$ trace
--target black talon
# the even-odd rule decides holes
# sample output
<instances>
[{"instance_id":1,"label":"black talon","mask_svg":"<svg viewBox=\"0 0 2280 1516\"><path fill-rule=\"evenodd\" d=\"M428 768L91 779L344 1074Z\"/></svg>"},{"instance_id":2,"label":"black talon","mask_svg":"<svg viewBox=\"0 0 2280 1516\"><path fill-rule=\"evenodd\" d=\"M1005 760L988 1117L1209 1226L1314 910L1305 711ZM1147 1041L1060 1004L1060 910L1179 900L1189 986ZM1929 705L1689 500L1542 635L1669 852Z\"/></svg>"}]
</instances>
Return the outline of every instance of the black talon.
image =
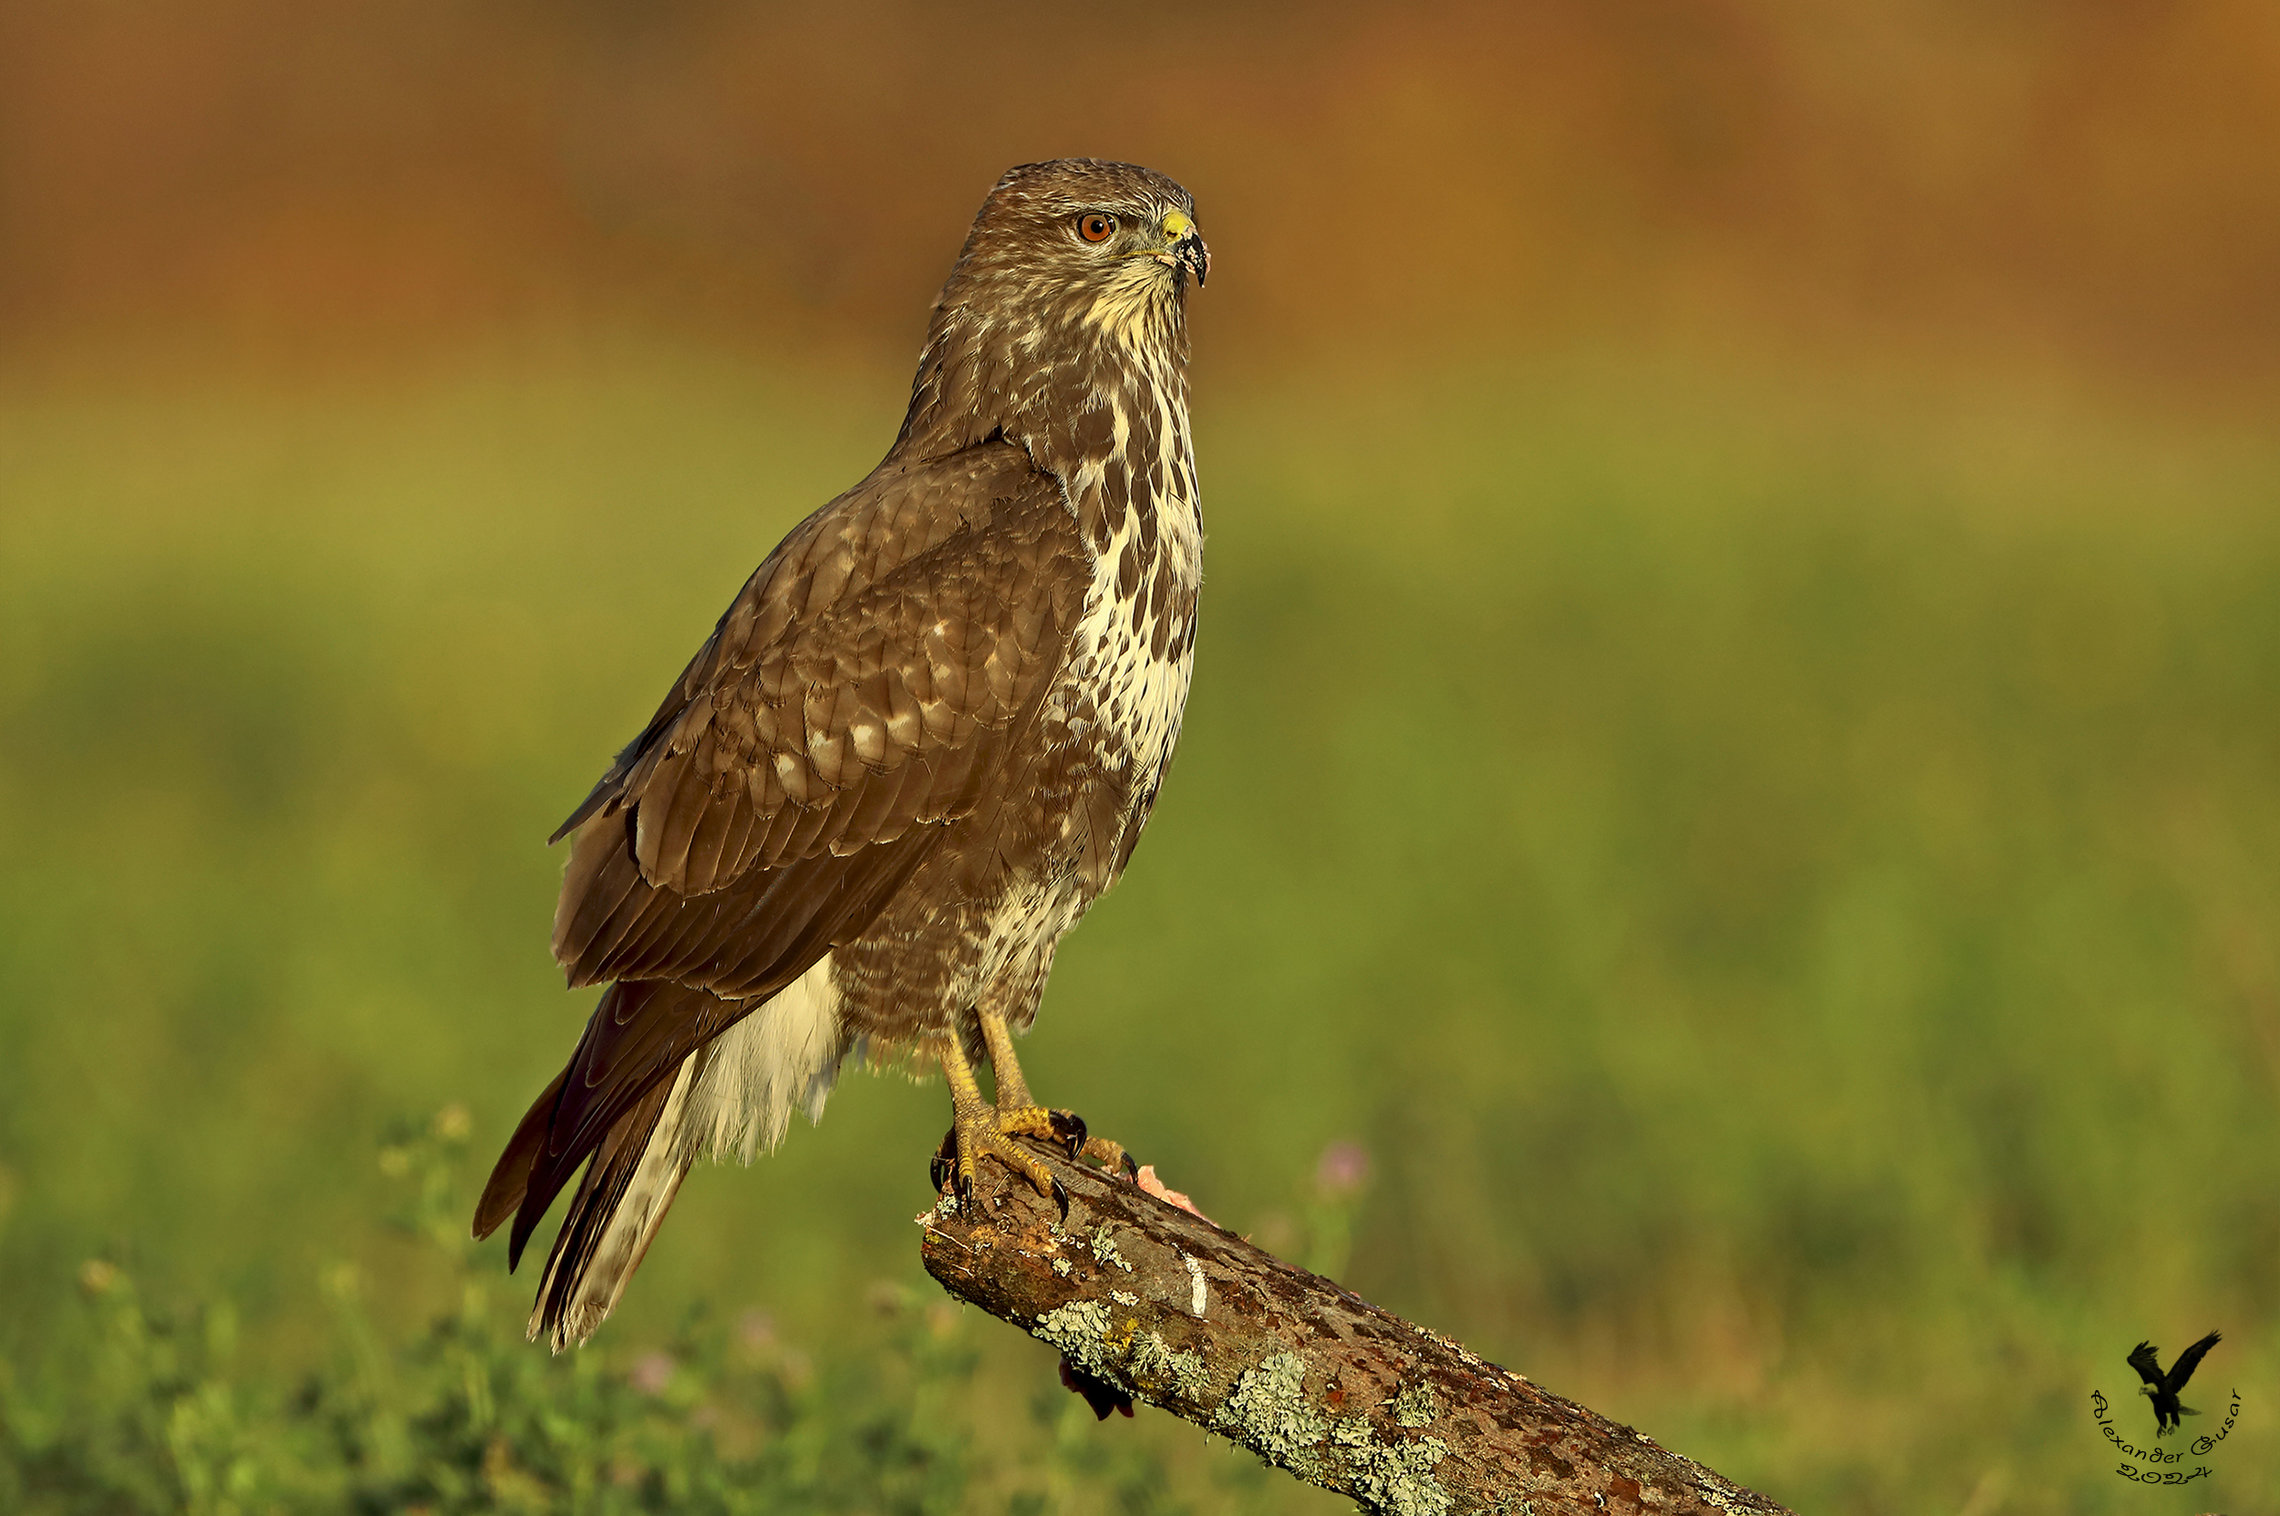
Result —
<instances>
[{"instance_id":1,"label":"black talon","mask_svg":"<svg viewBox=\"0 0 2280 1516\"><path fill-rule=\"evenodd\" d=\"M1082 1117L1072 1112L1055 1110L1049 1113L1054 1135L1067 1149L1072 1161L1079 1156L1089 1137L1087 1125Z\"/></svg>"},{"instance_id":2,"label":"black talon","mask_svg":"<svg viewBox=\"0 0 2280 1516\"><path fill-rule=\"evenodd\" d=\"M954 1129L946 1135L930 1163L930 1181L935 1191L939 1194L946 1191L955 1168L956 1136Z\"/></svg>"},{"instance_id":3,"label":"black talon","mask_svg":"<svg viewBox=\"0 0 2280 1516\"><path fill-rule=\"evenodd\" d=\"M975 1220L974 1188L973 1175L961 1168L956 1174L953 1183L960 1216Z\"/></svg>"},{"instance_id":4,"label":"black talon","mask_svg":"<svg viewBox=\"0 0 2280 1516\"><path fill-rule=\"evenodd\" d=\"M1139 1179L1140 1168L1135 1158L1128 1152L1121 1154L1121 1165L1124 1175L1129 1181L1137 1183Z\"/></svg>"},{"instance_id":5,"label":"black talon","mask_svg":"<svg viewBox=\"0 0 2280 1516\"><path fill-rule=\"evenodd\" d=\"M1133 1417L1133 1401L1130 1395L1118 1387L1089 1373L1064 1356L1058 1370L1061 1383L1072 1392L1080 1395L1094 1412L1097 1420L1105 1420L1111 1413L1119 1413L1128 1418Z\"/></svg>"},{"instance_id":6,"label":"black talon","mask_svg":"<svg viewBox=\"0 0 2280 1516\"><path fill-rule=\"evenodd\" d=\"M1050 1180L1051 1195L1057 1207L1059 1220L1066 1223L1069 1212L1069 1198L1061 1182L1054 1177Z\"/></svg>"}]
</instances>

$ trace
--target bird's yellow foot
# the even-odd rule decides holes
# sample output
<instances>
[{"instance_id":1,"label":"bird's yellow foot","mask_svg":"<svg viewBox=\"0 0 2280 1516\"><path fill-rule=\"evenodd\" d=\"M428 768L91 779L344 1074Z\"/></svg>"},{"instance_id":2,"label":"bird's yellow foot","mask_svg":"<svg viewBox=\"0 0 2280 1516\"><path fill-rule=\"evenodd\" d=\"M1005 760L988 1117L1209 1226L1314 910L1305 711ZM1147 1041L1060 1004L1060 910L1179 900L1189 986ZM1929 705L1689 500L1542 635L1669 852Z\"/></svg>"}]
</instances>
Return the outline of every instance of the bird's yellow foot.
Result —
<instances>
[{"instance_id":1,"label":"bird's yellow foot","mask_svg":"<svg viewBox=\"0 0 2280 1516\"><path fill-rule=\"evenodd\" d=\"M1126 1179L1137 1181L1139 1174L1139 1165L1120 1142L1108 1138L1087 1136L1075 1155L1088 1159L1103 1168L1119 1170Z\"/></svg>"},{"instance_id":2,"label":"bird's yellow foot","mask_svg":"<svg viewBox=\"0 0 2280 1516\"><path fill-rule=\"evenodd\" d=\"M989 1048L998 1104L985 1101L961 1037L947 1036L936 1046L952 1096L954 1125L937 1150L930 1171L935 1190L953 1192L962 1208L970 1205L978 1162L986 1154L995 1156L1056 1203L1064 1220L1069 1209L1066 1194L1041 1161L1011 1140L1022 1136L1061 1147L1072 1160L1083 1156L1136 1180L1139 1168L1119 1143L1090 1136L1083 1120L1072 1112L1042 1107L1033 1100L1021 1073L1004 1016L986 1007L976 1013L983 1040Z\"/></svg>"},{"instance_id":3,"label":"bird's yellow foot","mask_svg":"<svg viewBox=\"0 0 2280 1516\"><path fill-rule=\"evenodd\" d=\"M1086 1122L1074 1112L1031 1105L998 1109L997 1124L999 1131L1009 1136L1029 1136L1063 1147L1073 1159L1087 1147L1089 1139Z\"/></svg>"},{"instance_id":4,"label":"bird's yellow foot","mask_svg":"<svg viewBox=\"0 0 2280 1516\"><path fill-rule=\"evenodd\" d=\"M1040 1194L1052 1199L1064 1219L1069 1208L1066 1193L1041 1160L1012 1141L1017 1136L1053 1143L1074 1157L1086 1148L1088 1139L1084 1121L1071 1112L1028 1105L1001 1111L984 1105L959 1112L933 1159L930 1175L937 1191L950 1190L963 1208L971 1204L974 1180L982 1156L994 1156L1032 1184Z\"/></svg>"}]
</instances>

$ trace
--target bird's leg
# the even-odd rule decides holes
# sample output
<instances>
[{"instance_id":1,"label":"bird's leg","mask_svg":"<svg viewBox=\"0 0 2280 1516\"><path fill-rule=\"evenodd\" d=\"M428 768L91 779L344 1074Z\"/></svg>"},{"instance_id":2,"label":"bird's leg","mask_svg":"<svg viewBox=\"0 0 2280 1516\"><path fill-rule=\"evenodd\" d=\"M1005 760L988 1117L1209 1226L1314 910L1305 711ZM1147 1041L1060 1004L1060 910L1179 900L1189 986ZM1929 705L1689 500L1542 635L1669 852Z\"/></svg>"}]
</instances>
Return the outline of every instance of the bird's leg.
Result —
<instances>
[{"instance_id":1,"label":"bird's leg","mask_svg":"<svg viewBox=\"0 0 2280 1516\"><path fill-rule=\"evenodd\" d=\"M971 1204L978 1162L983 1155L993 1155L1031 1183L1040 1194L1053 1199L1064 1217L1068 1208L1065 1194L1044 1163L1012 1142L1012 1134L1040 1135L1075 1150L1085 1139L1080 1121L1072 1133L1056 1129L1049 1118L1066 1113L1039 1112L1047 1118L1041 1127L1032 1126L1026 1110L1016 1110L1016 1124L1009 1126L999 1109L983 1098L973 1066L966 1056L961 1038L954 1029L944 1036L938 1051L953 1100L954 1124L934 1162L934 1180L939 1189L947 1180L962 1207Z\"/></svg>"},{"instance_id":2,"label":"bird's leg","mask_svg":"<svg viewBox=\"0 0 2280 1516\"><path fill-rule=\"evenodd\" d=\"M1011 1031L1002 1013L986 1007L977 1011L995 1078L1000 1129L1010 1134L1031 1135L1067 1146L1072 1157L1085 1156L1106 1168L1121 1169L1129 1178L1137 1174L1137 1165L1119 1142L1089 1135L1082 1119L1073 1112L1039 1107L1031 1097L1014 1051Z\"/></svg>"},{"instance_id":3,"label":"bird's leg","mask_svg":"<svg viewBox=\"0 0 2280 1516\"><path fill-rule=\"evenodd\" d=\"M978 1007L976 1013L983 1035L995 1082L998 1106L1001 1112L1036 1108L1028 1089L1014 1050L1010 1028L1003 1014L989 1007Z\"/></svg>"},{"instance_id":4,"label":"bird's leg","mask_svg":"<svg viewBox=\"0 0 2280 1516\"><path fill-rule=\"evenodd\" d=\"M1026 1135L1053 1142L1067 1148L1073 1158L1088 1140L1084 1121L1073 1112L1043 1108L1034 1102L1015 1056L1010 1029L1002 1013L983 1007L977 1011L995 1082L998 1129L1007 1135Z\"/></svg>"}]
</instances>

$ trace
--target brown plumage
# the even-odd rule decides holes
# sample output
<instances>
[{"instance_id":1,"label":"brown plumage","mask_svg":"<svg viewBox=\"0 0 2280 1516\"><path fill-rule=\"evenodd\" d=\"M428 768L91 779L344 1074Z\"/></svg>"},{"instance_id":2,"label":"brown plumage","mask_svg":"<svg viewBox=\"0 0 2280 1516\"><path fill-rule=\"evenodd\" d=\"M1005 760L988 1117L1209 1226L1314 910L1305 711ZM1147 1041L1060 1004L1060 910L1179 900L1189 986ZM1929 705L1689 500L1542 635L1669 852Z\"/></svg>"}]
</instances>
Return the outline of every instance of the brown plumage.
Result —
<instances>
[{"instance_id":1,"label":"brown plumage","mask_svg":"<svg viewBox=\"0 0 2280 1516\"><path fill-rule=\"evenodd\" d=\"M795 1107L817 1116L842 1061L860 1046L876 1061L933 1053L950 1073L963 1173L983 1150L1025 1166L1001 1133L1039 1129L1005 1034L1032 1021L1057 941L1128 861L1176 742L1191 662L1202 538L1186 411L1184 295L1208 265L1185 190L1134 166L1068 159L1010 170L985 202L935 308L903 429L876 470L792 531L756 570L650 721L556 834L572 841L552 944L573 985L609 983L564 1071L533 1105L505 1149L475 1214L478 1237L512 1218L511 1260L580 1165L586 1168L550 1257L531 1327L559 1347L587 1336L614 1304L696 1156L753 1153L776 1142ZM990 1056L1002 1113L979 1102L969 1062Z\"/></svg>"}]
</instances>

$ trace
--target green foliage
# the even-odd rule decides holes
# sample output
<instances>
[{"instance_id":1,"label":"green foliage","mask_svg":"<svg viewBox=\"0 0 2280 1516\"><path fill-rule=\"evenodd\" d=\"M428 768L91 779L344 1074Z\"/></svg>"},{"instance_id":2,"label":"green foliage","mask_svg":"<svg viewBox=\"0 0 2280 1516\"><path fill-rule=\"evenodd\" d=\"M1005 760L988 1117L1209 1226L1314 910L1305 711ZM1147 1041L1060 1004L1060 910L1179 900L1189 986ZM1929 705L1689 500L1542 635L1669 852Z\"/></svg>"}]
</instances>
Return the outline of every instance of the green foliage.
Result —
<instances>
[{"instance_id":1,"label":"green foliage","mask_svg":"<svg viewBox=\"0 0 2280 1516\"><path fill-rule=\"evenodd\" d=\"M431 1128L385 1150L382 1163L416 1190L397 1226L422 1238L459 1305L405 1341L386 1338L363 1307L358 1269L344 1262L324 1274L334 1324L324 1361L291 1390L234 1366L235 1312L224 1303L181 1314L152 1309L127 1273L103 1261L82 1268L83 1339L41 1386L8 1381L0 1407L0 1508L23 1512L180 1512L203 1516L260 1511L888 1512L924 1516L964 1510L976 1481L962 1398L976 1363L957 1313L943 1302L924 1308L898 1293L874 1302L885 1322L873 1340L818 1361L780 1340L765 1315L728 1324L693 1310L665 1345L629 1359L599 1351L552 1357L526 1343L464 1236L458 1213L466 1112L451 1107ZM1050 1509L1035 1492L1017 1492L1032 1510Z\"/></svg>"}]
</instances>

